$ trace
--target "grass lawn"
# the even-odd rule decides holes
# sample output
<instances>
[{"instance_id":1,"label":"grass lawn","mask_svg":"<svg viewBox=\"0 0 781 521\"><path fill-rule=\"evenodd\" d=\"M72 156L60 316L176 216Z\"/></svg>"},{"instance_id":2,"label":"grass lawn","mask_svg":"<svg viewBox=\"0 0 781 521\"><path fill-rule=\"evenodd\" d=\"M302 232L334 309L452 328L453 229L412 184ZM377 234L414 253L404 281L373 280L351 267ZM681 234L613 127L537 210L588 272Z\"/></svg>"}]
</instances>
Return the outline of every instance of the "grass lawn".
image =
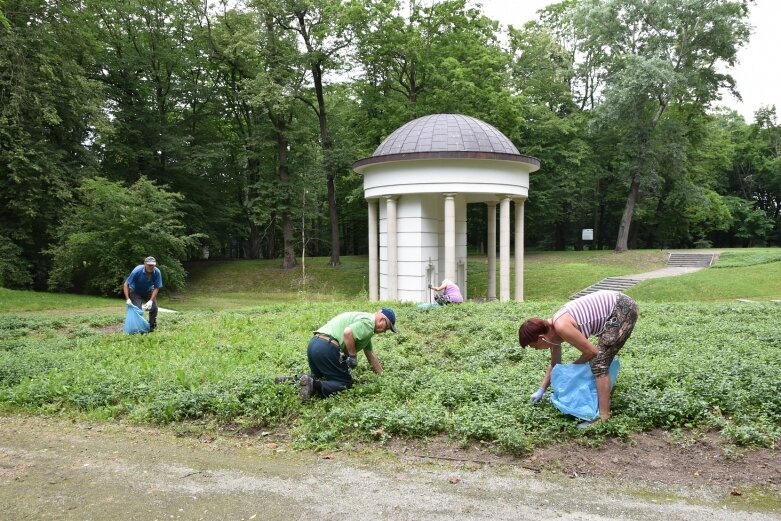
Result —
<instances>
[{"instance_id":1,"label":"grass lawn","mask_svg":"<svg viewBox=\"0 0 781 521\"><path fill-rule=\"evenodd\" d=\"M641 319L621 355L622 367L614 397L614 419L586 434L577 431L574 420L559 413L548 402L534 408L528 402L547 365L547 352L519 349L516 336L519 321L531 315L548 316L573 292L607 276L657 269L665 256L659 252L632 252L631 256L599 252L530 253L525 261L527 302L471 303L424 311L411 304L396 303L400 333L377 336L375 345L387 372L379 376L370 372L362 358L355 375L358 386L333 398L301 406L293 387L272 384L273 376L306 371L305 347L312 331L335 314L350 309L372 311L380 305L365 300L365 263L362 257L344 258L342 268L330 269L325 258L308 260L306 285L301 283L300 271L281 271L275 261L193 263L190 286L177 297L162 302L183 312L160 315L160 328L152 335L130 336L120 333L124 305L121 300L0 290L0 411L87 417L94 419L177 425L181 428L286 428L300 445L312 448L331 447L357 440L381 443L393 437L423 438L445 434L458 443L485 442L501 451L526 452L535 446L568 438L619 436L650 429L717 429L729 443L772 446L781 434L781 395L776 391L781 377L781 305L771 297L781 298L778 250L741 250L722 255L724 265L687 276L652 280L631 290L640 305ZM478 294L484 258L470 258L471 295ZM564 360L575 359L575 350L568 348ZM737 302L742 296L763 302Z\"/></svg>"},{"instance_id":2,"label":"grass lawn","mask_svg":"<svg viewBox=\"0 0 781 521\"><path fill-rule=\"evenodd\" d=\"M753 249L723 250L718 260L712 268L681 276L648 280L628 290L627 294L639 301L660 302L721 302L739 299L762 300L781 300L781 248L758 248Z\"/></svg>"}]
</instances>

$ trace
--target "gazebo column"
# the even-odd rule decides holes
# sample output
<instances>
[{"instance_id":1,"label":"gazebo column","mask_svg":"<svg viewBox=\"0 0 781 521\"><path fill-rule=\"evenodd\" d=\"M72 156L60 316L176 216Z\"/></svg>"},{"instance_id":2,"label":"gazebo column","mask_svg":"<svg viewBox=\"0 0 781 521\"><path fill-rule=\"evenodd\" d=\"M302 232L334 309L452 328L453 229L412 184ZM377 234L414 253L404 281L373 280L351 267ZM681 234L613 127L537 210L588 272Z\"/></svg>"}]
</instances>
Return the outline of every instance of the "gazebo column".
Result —
<instances>
[{"instance_id":1,"label":"gazebo column","mask_svg":"<svg viewBox=\"0 0 781 521\"><path fill-rule=\"evenodd\" d=\"M444 194L444 235L445 277L455 282L457 280L456 276L455 227L455 194L449 193Z\"/></svg>"},{"instance_id":2,"label":"gazebo column","mask_svg":"<svg viewBox=\"0 0 781 521\"><path fill-rule=\"evenodd\" d=\"M524 301L524 210L525 198L514 198L515 210L515 301Z\"/></svg>"},{"instance_id":3,"label":"gazebo column","mask_svg":"<svg viewBox=\"0 0 781 521\"><path fill-rule=\"evenodd\" d=\"M387 242L387 279L388 300L396 300L398 293L398 258L397 235L397 221L396 200L396 196L386 196Z\"/></svg>"},{"instance_id":4,"label":"gazebo column","mask_svg":"<svg viewBox=\"0 0 781 521\"><path fill-rule=\"evenodd\" d=\"M506 301L510 300L510 196L505 196L500 203L500 301Z\"/></svg>"},{"instance_id":5,"label":"gazebo column","mask_svg":"<svg viewBox=\"0 0 781 521\"><path fill-rule=\"evenodd\" d=\"M379 301L379 287L378 224L378 201L375 199L368 199L368 224L369 242L368 246L369 250L369 301Z\"/></svg>"},{"instance_id":6,"label":"gazebo column","mask_svg":"<svg viewBox=\"0 0 781 521\"><path fill-rule=\"evenodd\" d=\"M488 223L487 240L488 269L487 296L488 300L496 300L496 202L490 200L487 204L487 219Z\"/></svg>"}]
</instances>

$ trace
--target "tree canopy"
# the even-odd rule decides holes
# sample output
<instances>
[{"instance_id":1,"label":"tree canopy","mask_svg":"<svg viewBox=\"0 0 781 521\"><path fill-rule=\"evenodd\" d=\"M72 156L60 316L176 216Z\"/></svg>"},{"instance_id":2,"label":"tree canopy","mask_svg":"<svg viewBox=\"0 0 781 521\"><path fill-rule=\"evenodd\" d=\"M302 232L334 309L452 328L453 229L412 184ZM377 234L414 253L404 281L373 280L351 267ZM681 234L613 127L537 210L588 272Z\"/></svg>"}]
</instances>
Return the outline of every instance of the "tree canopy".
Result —
<instances>
[{"instance_id":1,"label":"tree canopy","mask_svg":"<svg viewBox=\"0 0 781 521\"><path fill-rule=\"evenodd\" d=\"M456 112L479 118L500 129L522 152L540 158L542 169L531 176L526 235L527 248L582 248L581 228L594 228L594 248L636 248L771 245L781 244L781 133L774 106L760 109L753 124L718 106L722 94L741 89L728 74L739 48L749 39L748 2L724 0L565 0L547 7L525 26L504 28L469 0L412 1L388 0L254 0L193 2L189 0L82 1L4 0L0 2L0 285L102 292L115 292L118 280L148 253L165 259L166 277L174 285L185 281L181 262L208 254L212 258L278 258L282 267L293 268L301 255L328 255L333 267L342 254L366 254L367 212L360 179L350 164L369 155L397 127L426 114ZM475 248L485 244L485 206L471 206L468 242ZM140 231L154 223L166 240L156 244Z\"/></svg>"}]
</instances>

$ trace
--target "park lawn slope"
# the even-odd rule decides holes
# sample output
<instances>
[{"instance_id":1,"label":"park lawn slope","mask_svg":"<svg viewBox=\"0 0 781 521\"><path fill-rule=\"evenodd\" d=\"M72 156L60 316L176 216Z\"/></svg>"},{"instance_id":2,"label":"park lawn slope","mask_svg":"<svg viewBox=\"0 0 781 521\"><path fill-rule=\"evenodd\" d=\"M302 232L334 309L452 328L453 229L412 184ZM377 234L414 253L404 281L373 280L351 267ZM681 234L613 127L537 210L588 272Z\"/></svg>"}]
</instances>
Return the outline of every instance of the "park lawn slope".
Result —
<instances>
[{"instance_id":1,"label":"park lawn slope","mask_svg":"<svg viewBox=\"0 0 781 521\"><path fill-rule=\"evenodd\" d=\"M532 315L549 316L561 302L466 304L424 311L413 305L396 305L400 333L376 336L375 349L387 372L375 376L361 356L354 388L332 398L301 406L294 386L273 384L273 376L307 371L305 347L313 331L336 313L351 309L374 310L379 304L350 301L268 304L243 310L162 315L157 333L129 336L118 331L120 316L63 317L0 315L0 410L9 413L26 412L156 424L185 424L202 428L280 429L289 431L298 445L313 448L335 447L355 440L382 443L391 438L426 438L444 434L458 443L485 442L504 452L524 453L541 444L581 437L621 436L652 429L717 429L732 443L772 446L781 432L781 396L776 390L781 377L781 306L774 303L640 303L640 319L633 335L621 354L622 367L613 401L614 419L586 434L577 431L574 419L558 413L548 401L533 407L527 397L536 389L548 362L548 353L517 347L518 321ZM565 349L565 361L576 358L574 349Z\"/></svg>"},{"instance_id":2,"label":"park lawn slope","mask_svg":"<svg viewBox=\"0 0 781 521\"><path fill-rule=\"evenodd\" d=\"M161 292L159 303L161 307L178 311L217 310L247 308L269 303L347 300L353 298L365 301L368 297L368 258L361 256L342 256L340 266L331 269L328 257L305 258L305 270L299 258L297 268L284 270L279 260L197 261L187 263L188 281L185 288L171 292L166 288ZM525 259L525 300L565 300L573 293L606 277L629 274L656 269L664 265L666 254L658 251L632 251L620 255L604 251L564 252L528 252ZM0 288L0 313L47 312L59 315L116 311L124 313L124 298L93 297L59 293L17 291ZM487 258L483 256L469 257L468 299L485 299L487 289Z\"/></svg>"},{"instance_id":3,"label":"park lawn slope","mask_svg":"<svg viewBox=\"0 0 781 521\"><path fill-rule=\"evenodd\" d=\"M768 301L781 301L781 261L777 260L781 256L753 255L747 252L746 255L728 256L723 264L719 262L714 267L686 275L648 280L626 291L626 293L639 301L656 302L720 302L741 299Z\"/></svg>"}]
</instances>

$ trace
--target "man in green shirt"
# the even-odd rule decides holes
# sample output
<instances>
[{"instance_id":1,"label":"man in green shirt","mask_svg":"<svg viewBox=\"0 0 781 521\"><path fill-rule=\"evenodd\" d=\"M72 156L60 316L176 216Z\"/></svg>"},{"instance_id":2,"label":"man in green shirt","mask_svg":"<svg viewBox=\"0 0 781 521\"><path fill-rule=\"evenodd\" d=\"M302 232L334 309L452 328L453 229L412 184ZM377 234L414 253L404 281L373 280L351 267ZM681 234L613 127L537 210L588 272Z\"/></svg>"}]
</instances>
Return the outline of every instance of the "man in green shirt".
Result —
<instances>
[{"instance_id":1,"label":"man in green shirt","mask_svg":"<svg viewBox=\"0 0 781 521\"><path fill-rule=\"evenodd\" d=\"M357 353L362 350L373 370L378 374L383 372L382 365L373 351L371 339L374 334L391 330L396 333L395 320L395 312L389 308L383 308L375 313L357 312L348 312L338 315L317 330L308 345L307 354L311 375L305 374L299 378L301 401L307 401L313 396L325 397L351 387L353 382L350 370L357 366Z\"/></svg>"}]
</instances>

